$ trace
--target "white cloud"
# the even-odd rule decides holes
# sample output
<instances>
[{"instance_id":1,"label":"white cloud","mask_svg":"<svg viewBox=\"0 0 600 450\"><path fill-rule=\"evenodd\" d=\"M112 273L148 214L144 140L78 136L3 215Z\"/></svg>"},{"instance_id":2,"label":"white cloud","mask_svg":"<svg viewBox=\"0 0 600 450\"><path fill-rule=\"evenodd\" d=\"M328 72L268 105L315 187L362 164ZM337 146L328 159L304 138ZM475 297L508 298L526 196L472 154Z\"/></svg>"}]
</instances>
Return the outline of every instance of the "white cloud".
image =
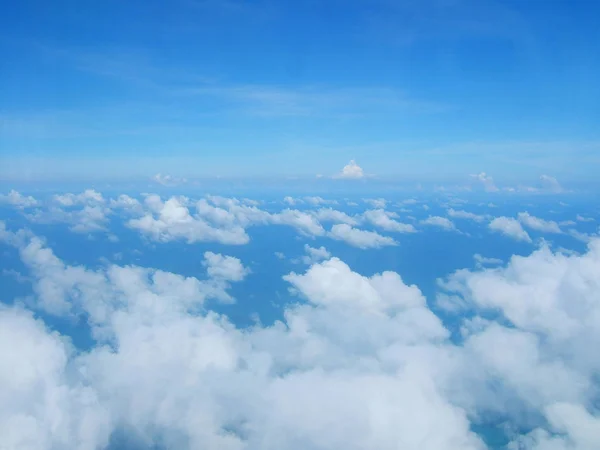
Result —
<instances>
[{"instance_id":1,"label":"white cloud","mask_svg":"<svg viewBox=\"0 0 600 450\"><path fill-rule=\"evenodd\" d=\"M328 200L318 196L307 196L309 197L304 197L304 201L309 204L317 206L319 205L330 204L335 204L339 203L335 200Z\"/></svg>"},{"instance_id":2,"label":"white cloud","mask_svg":"<svg viewBox=\"0 0 600 450\"><path fill-rule=\"evenodd\" d=\"M48 224L55 223L65 223L70 225L70 230L79 233L86 233L106 231L109 220L107 216L111 213L110 209L96 203L96 205L88 204L79 209L73 209L71 206L66 209L52 206L45 210L39 209L25 216L30 221L36 223Z\"/></svg>"},{"instance_id":3,"label":"white cloud","mask_svg":"<svg viewBox=\"0 0 600 450\"><path fill-rule=\"evenodd\" d=\"M564 191L564 190L556 178L552 177L548 175L540 175L540 181L543 190L555 193L559 193Z\"/></svg>"},{"instance_id":4,"label":"white cloud","mask_svg":"<svg viewBox=\"0 0 600 450\"><path fill-rule=\"evenodd\" d=\"M290 196L286 196L283 200L284 202L291 206L295 205L297 203L302 203L304 202L300 199L294 199L294 198Z\"/></svg>"},{"instance_id":5,"label":"white cloud","mask_svg":"<svg viewBox=\"0 0 600 450\"><path fill-rule=\"evenodd\" d=\"M333 177L339 179L361 179L365 177L363 170L354 160L352 160L345 166L344 166L341 172Z\"/></svg>"},{"instance_id":6,"label":"white cloud","mask_svg":"<svg viewBox=\"0 0 600 450\"><path fill-rule=\"evenodd\" d=\"M363 213L363 218L368 222L384 230L403 233L413 233L417 231L412 224L407 224L396 221L391 217L397 217L396 213L391 213L382 209L378 209L374 210L368 210Z\"/></svg>"},{"instance_id":7,"label":"white cloud","mask_svg":"<svg viewBox=\"0 0 600 450\"><path fill-rule=\"evenodd\" d=\"M430 216L426 219L420 221L421 224L438 227L450 231L455 231L456 229L454 223L447 218L439 216Z\"/></svg>"},{"instance_id":8,"label":"white cloud","mask_svg":"<svg viewBox=\"0 0 600 450\"><path fill-rule=\"evenodd\" d=\"M161 242L166 242L178 239L185 239L188 243L213 241L233 245L246 244L250 240L242 226L233 223L227 227L218 228L211 225L199 216L193 216L181 200L173 197L164 202L157 196L146 197L146 203L154 213L148 212L141 217L129 220L126 226L137 230L152 239Z\"/></svg>"},{"instance_id":9,"label":"white cloud","mask_svg":"<svg viewBox=\"0 0 600 450\"><path fill-rule=\"evenodd\" d=\"M341 240L351 245L362 249L373 248L379 248L385 246L393 246L398 244L393 238L381 235L375 232L358 229L346 224L335 224L331 229L327 236L337 240Z\"/></svg>"},{"instance_id":10,"label":"white cloud","mask_svg":"<svg viewBox=\"0 0 600 450\"><path fill-rule=\"evenodd\" d=\"M15 190L11 190L8 194L0 194L0 204L8 204L22 209L27 208L33 207L38 205L38 201L34 197L30 196L25 196Z\"/></svg>"},{"instance_id":11,"label":"white cloud","mask_svg":"<svg viewBox=\"0 0 600 450\"><path fill-rule=\"evenodd\" d=\"M385 208L387 204L387 200L383 198L378 198L374 199L363 199L363 201L372 207L377 209L381 209Z\"/></svg>"},{"instance_id":12,"label":"white cloud","mask_svg":"<svg viewBox=\"0 0 600 450\"><path fill-rule=\"evenodd\" d=\"M584 255L566 255L543 246L528 256L513 256L506 267L457 271L439 283L448 311L469 309L468 315L456 318L460 325L461 343L454 345L449 332L429 308L419 288L405 284L400 275L389 271L366 277L335 257L283 277L302 301L286 305L281 323L238 329L225 317L209 309L208 299L230 301L227 282L243 278L238 264L213 253L206 258L207 280L140 267L109 265L93 270L61 261L41 240L24 231L12 233L0 221L0 239L17 248L34 281L34 304L46 308L50 299L69 307L49 312L82 315L90 321L94 345L86 352L75 351L67 340L21 309L0 307L0 397L0 448L105 448L116 429L131 433L146 447L248 449L331 449L482 450L487 448L472 429L498 417L512 434L514 448L591 450L600 447L596 402L600 364L595 352L600 344L600 240L592 239ZM520 437L517 430L535 428L531 433Z\"/></svg>"},{"instance_id":13,"label":"white cloud","mask_svg":"<svg viewBox=\"0 0 600 450\"><path fill-rule=\"evenodd\" d=\"M481 184L486 192L495 192L499 191L498 187L495 184L492 177L488 175L484 172L477 174L473 174L469 176Z\"/></svg>"},{"instance_id":14,"label":"white cloud","mask_svg":"<svg viewBox=\"0 0 600 450\"><path fill-rule=\"evenodd\" d=\"M331 253L324 247L314 248L305 243L304 248L306 255L302 256L302 261L304 264L311 265L319 262L323 260L331 258Z\"/></svg>"},{"instance_id":15,"label":"white cloud","mask_svg":"<svg viewBox=\"0 0 600 450\"><path fill-rule=\"evenodd\" d=\"M278 259L283 260L285 259L285 254L282 252L274 252L274 254Z\"/></svg>"},{"instance_id":16,"label":"white cloud","mask_svg":"<svg viewBox=\"0 0 600 450\"><path fill-rule=\"evenodd\" d=\"M479 254L475 254L473 255L476 265L476 267L480 267L480 268L487 265L498 265L503 263L503 260L497 258L485 257Z\"/></svg>"},{"instance_id":17,"label":"white cloud","mask_svg":"<svg viewBox=\"0 0 600 450\"><path fill-rule=\"evenodd\" d=\"M316 211L310 212L321 222L326 222L345 223L351 225L357 225L359 222L359 220L341 211L335 210L331 208L322 208Z\"/></svg>"},{"instance_id":18,"label":"white cloud","mask_svg":"<svg viewBox=\"0 0 600 450\"><path fill-rule=\"evenodd\" d=\"M152 178L153 181L164 186L174 186L187 183L187 178L180 178L174 177L168 174L164 175L157 173Z\"/></svg>"},{"instance_id":19,"label":"white cloud","mask_svg":"<svg viewBox=\"0 0 600 450\"><path fill-rule=\"evenodd\" d=\"M68 193L60 195L53 195L53 201L57 203L63 207L71 207L77 205L82 205L95 206L104 204L105 200L102 194L92 189L88 189L83 192L79 194Z\"/></svg>"},{"instance_id":20,"label":"white cloud","mask_svg":"<svg viewBox=\"0 0 600 450\"><path fill-rule=\"evenodd\" d=\"M238 258L216 254L212 252L205 252L204 255L205 260L203 264L206 268L207 273L211 278L227 281L240 281L244 279L249 272L249 269L245 268Z\"/></svg>"},{"instance_id":21,"label":"white cloud","mask_svg":"<svg viewBox=\"0 0 600 450\"><path fill-rule=\"evenodd\" d=\"M589 217L585 217L578 214L576 217L576 220L582 222L591 222L595 220L594 218Z\"/></svg>"},{"instance_id":22,"label":"white cloud","mask_svg":"<svg viewBox=\"0 0 600 450\"><path fill-rule=\"evenodd\" d=\"M472 220L476 222L482 222L486 220L487 216L483 215L480 215L465 211L461 210L455 210L451 208L447 210L448 215L453 218L467 219Z\"/></svg>"},{"instance_id":23,"label":"white cloud","mask_svg":"<svg viewBox=\"0 0 600 450\"><path fill-rule=\"evenodd\" d=\"M518 219L522 224L531 229L542 232L553 233L559 234L563 232L555 221L550 221L546 220L533 216L527 212L518 213Z\"/></svg>"},{"instance_id":24,"label":"white cloud","mask_svg":"<svg viewBox=\"0 0 600 450\"><path fill-rule=\"evenodd\" d=\"M523 229L520 222L516 219L502 216L495 218L490 222L488 226L490 230L502 233L503 234L516 240L521 241L531 242L531 239L527 232Z\"/></svg>"}]
</instances>

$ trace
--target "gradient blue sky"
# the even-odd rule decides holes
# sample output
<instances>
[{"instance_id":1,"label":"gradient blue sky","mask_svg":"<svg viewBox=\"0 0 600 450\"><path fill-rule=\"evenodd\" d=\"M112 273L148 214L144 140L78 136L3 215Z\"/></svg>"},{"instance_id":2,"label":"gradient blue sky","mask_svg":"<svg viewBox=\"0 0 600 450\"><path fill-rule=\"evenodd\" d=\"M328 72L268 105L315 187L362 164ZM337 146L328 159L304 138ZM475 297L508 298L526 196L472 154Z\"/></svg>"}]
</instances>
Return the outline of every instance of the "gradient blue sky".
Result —
<instances>
[{"instance_id":1,"label":"gradient blue sky","mask_svg":"<svg viewBox=\"0 0 600 450\"><path fill-rule=\"evenodd\" d=\"M141 1L25 1L3 3L0 18L0 175L1 181L87 178L126 179L147 178L159 171L176 177L332 175L353 158L370 174L428 180L460 179L485 170L497 179L530 180L546 173L563 181L592 181L600 169L600 49L600 2L579 0L497 1L480 0L268 1L209 0Z\"/></svg>"}]
</instances>

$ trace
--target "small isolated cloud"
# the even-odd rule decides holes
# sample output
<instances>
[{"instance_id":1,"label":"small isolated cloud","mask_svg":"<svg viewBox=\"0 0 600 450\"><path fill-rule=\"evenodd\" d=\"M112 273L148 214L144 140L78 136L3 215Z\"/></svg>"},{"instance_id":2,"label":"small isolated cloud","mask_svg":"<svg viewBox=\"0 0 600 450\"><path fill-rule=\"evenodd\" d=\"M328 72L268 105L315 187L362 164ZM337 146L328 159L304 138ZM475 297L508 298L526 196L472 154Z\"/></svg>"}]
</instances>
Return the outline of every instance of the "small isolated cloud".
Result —
<instances>
[{"instance_id":1,"label":"small isolated cloud","mask_svg":"<svg viewBox=\"0 0 600 450\"><path fill-rule=\"evenodd\" d=\"M492 265L498 265L503 263L503 260L497 258L485 257L479 254L474 254L473 257L475 261L476 267L481 268L485 266Z\"/></svg>"},{"instance_id":2,"label":"small isolated cloud","mask_svg":"<svg viewBox=\"0 0 600 450\"><path fill-rule=\"evenodd\" d=\"M448 216L453 218L466 219L472 220L476 222L482 222L486 220L486 216L482 215L478 215L473 213L462 210L455 210L451 208L447 210Z\"/></svg>"},{"instance_id":3,"label":"small isolated cloud","mask_svg":"<svg viewBox=\"0 0 600 450\"><path fill-rule=\"evenodd\" d=\"M311 265L327 259L331 258L331 253L323 246L316 248L312 247L305 243L304 248L306 255L302 256L302 261L304 264Z\"/></svg>"},{"instance_id":4,"label":"small isolated cloud","mask_svg":"<svg viewBox=\"0 0 600 450\"><path fill-rule=\"evenodd\" d=\"M470 175L473 179L481 184L486 192L495 192L499 191L498 187L495 184L492 177L484 172L480 172L482 173Z\"/></svg>"},{"instance_id":5,"label":"small isolated cloud","mask_svg":"<svg viewBox=\"0 0 600 450\"><path fill-rule=\"evenodd\" d=\"M176 178L170 175L165 175L158 173L151 177L153 181L164 186L174 186L186 183L188 179L182 178Z\"/></svg>"},{"instance_id":6,"label":"small isolated cloud","mask_svg":"<svg viewBox=\"0 0 600 450\"><path fill-rule=\"evenodd\" d=\"M393 217L397 217L397 214L386 211L382 209L377 209L375 210L369 210L364 212L363 215L364 220L384 230L402 233L413 233L417 231L412 224L407 224L399 222L393 219Z\"/></svg>"},{"instance_id":7,"label":"small isolated cloud","mask_svg":"<svg viewBox=\"0 0 600 450\"><path fill-rule=\"evenodd\" d=\"M296 199L290 196L286 196L285 198L284 196L283 202L291 206L295 205L297 203L302 203L304 202L300 199Z\"/></svg>"},{"instance_id":8,"label":"small isolated cloud","mask_svg":"<svg viewBox=\"0 0 600 450\"><path fill-rule=\"evenodd\" d=\"M363 201L371 206L371 207L381 209L381 208L385 208L387 204L387 200L383 198L377 198L375 199L363 199Z\"/></svg>"},{"instance_id":9,"label":"small isolated cloud","mask_svg":"<svg viewBox=\"0 0 600 450\"><path fill-rule=\"evenodd\" d=\"M207 273L211 278L227 281L235 281L235 282L243 280L249 271L241 262L239 259L231 256L226 256L210 252L205 252L204 255L205 260L203 264L206 268Z\"/></svg>"},{"instance_id":10,"label":"small isolated cloud","mask_svg":"<svg viewBox=\"0 0 600 450\"><path fill-rule=\"evenodd\" d=\"M555 193L559 193L564 191L563 187L560 184L557 179L551 176L545 174L540 176L540 182L542 190Z\"/></svg>"},{"instance_id":11,"label":"small isolated cloud","mask_svg":"<svg viewBox=\"0 0 600 450\"><path fill-rule=\"evenodd\" d=\"M274 254L278 259L283 260L285 259L285 254L282 252L274 252Z\"/></svg>"},{"instance_id":12,"label":"small isolated cloud","mask_svg":"<svg viewBox=\"0 0 600 450\"><path fill-rule=\"evenodd\" d=\"M522 212L518 214L518 220L525 226L531 229L542 232L553 233L559 234L563 232L555 221L549 221L533 216L527 212Z\"/></svg>"},{"instance_id":13,"label":"small isolated cloud","mask_svg":"<svg viewBox=\"0 0 600 450\"><path fill-rule=\"evenodd\" d=\"M425 225L438 227L445 230L451 231L455 231L456 228L453 222L447 218L439 216L429 216L428 218L421 221L421 224Z\"/></svg>"},{"instance_id":14,"label":"small isolated cloud","mask_svg":"<svg viewBox=\"0 0 600 450\"><path fill-rule=\"evenodd\" d=\"M26 208L33 207L38 205L38 201L34 197L30 196L25 196L15 190L11 190L8 194L0 194L0 204L8 204L16 207L21 209Z\"/></svg>"},{"instance_id":15,"label":"small isolated cloud","mask_svg":"<svg viewBox=\"0 0 600 450\"><path fill-rule=\"evenodd\" d=\"M595 220L594 218L589 217L585 217L578 214L576 217L576 220L580 222L591 222Z\"/></svg>"},{"instance_id":16,"label":"small isolated cloud","mask_svg":"<svg viewBox=\"0 0 600 450\"><path fill-rule=\"evenodd\" d=\"M308 204L318 206L318 205L331 204L335 204L339 203L335 200L328 200L323 198L319 196L306 196L308 197L304 197L304 199Z\"/></svg>"},{"instance_id":17,"label":"small isolated cloud","mask_svg":"<svg viewBox=\"0 0 600 450\"><path fill-rule=\"evenodd\" d=\"M351 245L362 249L373 248L380 248L386 246L394 246L398 244L393 238L381 235L375 232L358 229L346 224L337 224L333 226L328 234L331 238L344 241Z\"/></svg>"},{"instance_id":18,"label":"small isolated cloud","mask_svg":"<svg viewBox=\"0 0 600 450\"><path fill-rule=\"evenodd\" d=\"M363 169L352 159L346 166L344 166L341 172L333 177L337 179L361 179L365 177Z\"/></svg>"},{"instance_id":19,"label":"small isolated cloud","mask_svg":"<svg viewBox=\"0 0 600 450\"><path fill-rule=\"evenodd\" d=\"M522 228L521 223L517 220L513 218L502 216L494 219L490 222L488 226L490 230L501 233L506 236L510 237L518 241L532 242L531 238L526 231Z\"/></svg>"}]
</instances>

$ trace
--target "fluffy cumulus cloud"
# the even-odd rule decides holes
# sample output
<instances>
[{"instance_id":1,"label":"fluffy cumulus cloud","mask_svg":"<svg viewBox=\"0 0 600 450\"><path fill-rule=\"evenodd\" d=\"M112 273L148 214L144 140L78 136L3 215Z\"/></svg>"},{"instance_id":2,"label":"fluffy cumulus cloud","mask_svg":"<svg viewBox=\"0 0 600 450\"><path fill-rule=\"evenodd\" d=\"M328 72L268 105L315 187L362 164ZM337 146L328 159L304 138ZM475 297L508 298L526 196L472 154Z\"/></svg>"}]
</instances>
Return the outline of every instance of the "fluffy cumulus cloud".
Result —
<instances>
[{"instance_id":1,"label":"fluffy cumulus cloud","mask_svg":"<svg viewBox=\"0 0 600 450\"><path fill-rule=\"evenodd\" d=\"M504 235L519 241L531 242L531 239L529 235L523 228L521 224L518 220L508 217L502 216L493 219L488 225L489 229L495 232L498 232Z\"/></svg>"},{"instance_id":2,"label":"fluffy cumulus cloud","mask_svg":"<svg viewBox=\"0 0 600 450\"><path fill-rule=\"evenodd\" d=\"M63 262L43 240L26 231L10 230L0 222L0 240L16 249L33 282L34 293L29 305L62 317L79 317L90 325L93 345L83 352L20 306L0 307L0 448L21 449L79 448L92 450L105 448L117 436L124 435L144 448L213 448L237 450L330 449L482 450L488 447L474 430L499 422L511 442L509 448L539 450L586 450L600 447L598 396L600 363L594 352L600 343L600 240L592 240L582 255L557 254L544 245L528 256L514 256L505 266L457 271L440 281L437 302L456 312L460 336L453 338L416 286L407 284L396 271L362 275L322 248L306 248L307 255L316 256L306 271L283 276L297 301L286 305L280 322L241 329L211 309L212 302L231 301L230 284L242 281L249 273L240 259L206 251L202 259L205 272L200 279L144 267L111 264L92 269ZM165 204L155 201L152 205L161 211Z\"/></svg>"},{"instance_id":3,"label":"fluffy cumulus cloud","mask_svg":"<svg viewBox=\"0 0 600 450\"><path fill-rule=\"evenodd\" d=\"M543 190L555 193L559 193L564 191L564 189L556 178L548 175L544 174L540 176L540 183Z\"/></svg>"},{"instance_id":4,"label":"fluffy cumulus cloud","mask_svg":"<svg viewBox=\"0 0 600 450\"><path fill-rule=\"evenodd\" d=\"M339 179L361 179L366 178L363 169L352 159L346 166L344 166L341 172L333 177Z\"/></svg>"},{"instance_id":5,"label":"fluffy cumulus cloud","mask_svg":"<svg viewBox=\"0 0 600 450\"><path fill-rule=\"evenodd\" d=\"M428 218L421 221L422 225L432 226L440 228L444 230L451 231L455 231L456 228L453 222L447 218L439 216L429 216Z\"/></svg>"},{"instance_id":6,"label":"fluffy cumulus cloud","mask_svg":"<svg viewBox=\"0 0 600 450\"><path fill-rule=\"evenodd\" d=\"M416 232L415 227L411 224L402 223L394 219L394 218L399 216L395 213L389 212L382 209L377 209L375 210L369 210L364 212L363 215L364 220L381 229L388 231L403 233L412 233Z\"/></svg>"},{"instance_id":7,"label":"fluffy cumulus cloud","mask_svg":"<svg viewBox=\"0 0 600 450\"><path fill-rule=\"evenodd\" d=\"M453 218L464 219L472 220L476 222L484 222L488 216L480 215L469 212L462 210L456 210L452 208L447 210L448 216Z\"/></svg>"},{"instance_id":8,"label":"fluffy cumulus cloud","mask_svg":"<svg viewBox=\"0 0 600 450\"><path fill-rule=\"evenodd\" d=\"M527 212L522 212L518 214L518 220L525 226L533 230L549 233L554 233L558 234L563 233L559 225L554 221L550 221L539 218L532 215Z\"/></svg>"},{"instance_id":9,"label":"fluffy cumulus cloud","mask_svg":"<svg viewBox=\"0 0 600 450\"><path fill-rule=\"evenodd\" d=\"M470 175L472 179L479 183L483 188L487 192L495 192L499 191L499 189L494 182L493 178L489 175L484 172L478 174L474 174Z\"/></svg>"},{"instance_id":10,"label":"fluffy cumulus cloud","mask_svg":"<svg viewBox=\"0 0 600 450\"><path fill-rule=\"evenodd\" d=\"M362 249L373 248L378 248L386 246L392 246L397 245L397 242L392 238L388 236L382 236L376 232L359 229L346 224L337 224L332 226L331 230L328 232L328 236L334 239L344 241L351 245Z\"/></svg>"},{"instance_id":11,"label":"fluffy cumulus cloud","mask_svg":"<svg viewBox=\"0 0 600 450\"><path fill-rule=\"evenodd\" d=\"M323 246L318 248L314 248L305 243L304 248L306 255L302 256L302 261L304 264L311 265L320 261L328 259L331 257L331 253Z\"/></svg>"},{"instance_id":12,"label":"fluffy cumulus cloud","mask_svg":"<svg viewBox=\"0 0 600 450\"><path fill-rule=\"evenodd\" d=\"M38 205L38 201L33 197L24 195L15 190L11 190L6 194L0 194L0 204L7 204L13 206L17 208L28 208L33 207Z\"/></svg>"}]
</instances>

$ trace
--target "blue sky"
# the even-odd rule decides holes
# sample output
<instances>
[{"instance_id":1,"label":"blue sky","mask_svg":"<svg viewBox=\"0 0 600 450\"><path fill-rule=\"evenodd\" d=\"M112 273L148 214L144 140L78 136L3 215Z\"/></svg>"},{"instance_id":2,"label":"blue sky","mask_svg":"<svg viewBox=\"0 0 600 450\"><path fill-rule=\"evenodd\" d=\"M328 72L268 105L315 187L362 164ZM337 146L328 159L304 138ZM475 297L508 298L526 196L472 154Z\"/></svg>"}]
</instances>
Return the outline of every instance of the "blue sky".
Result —
<instances>
[{"instance_id":1,"label":"blue sky","mask_svg":"<svg viewBox=\"0 0 600 450\"><path fill-rule=\"evenodd\" d=\"M147 1L57 2L27 1L6 3L0 21L0 162L0 178L5 181L147 179L159 172L174 177L275 177L333 175L354 158L366 172L377 177L430 182L462 181L474 173L487 172L497 180L523 184L546 174L566 183L591 182L600 167L598 55L600 5L592 1L463 1L459 0L395 1L301 1L295 2L211 0L179 0L171 2Z\"/></svg>"}]
</instances>

